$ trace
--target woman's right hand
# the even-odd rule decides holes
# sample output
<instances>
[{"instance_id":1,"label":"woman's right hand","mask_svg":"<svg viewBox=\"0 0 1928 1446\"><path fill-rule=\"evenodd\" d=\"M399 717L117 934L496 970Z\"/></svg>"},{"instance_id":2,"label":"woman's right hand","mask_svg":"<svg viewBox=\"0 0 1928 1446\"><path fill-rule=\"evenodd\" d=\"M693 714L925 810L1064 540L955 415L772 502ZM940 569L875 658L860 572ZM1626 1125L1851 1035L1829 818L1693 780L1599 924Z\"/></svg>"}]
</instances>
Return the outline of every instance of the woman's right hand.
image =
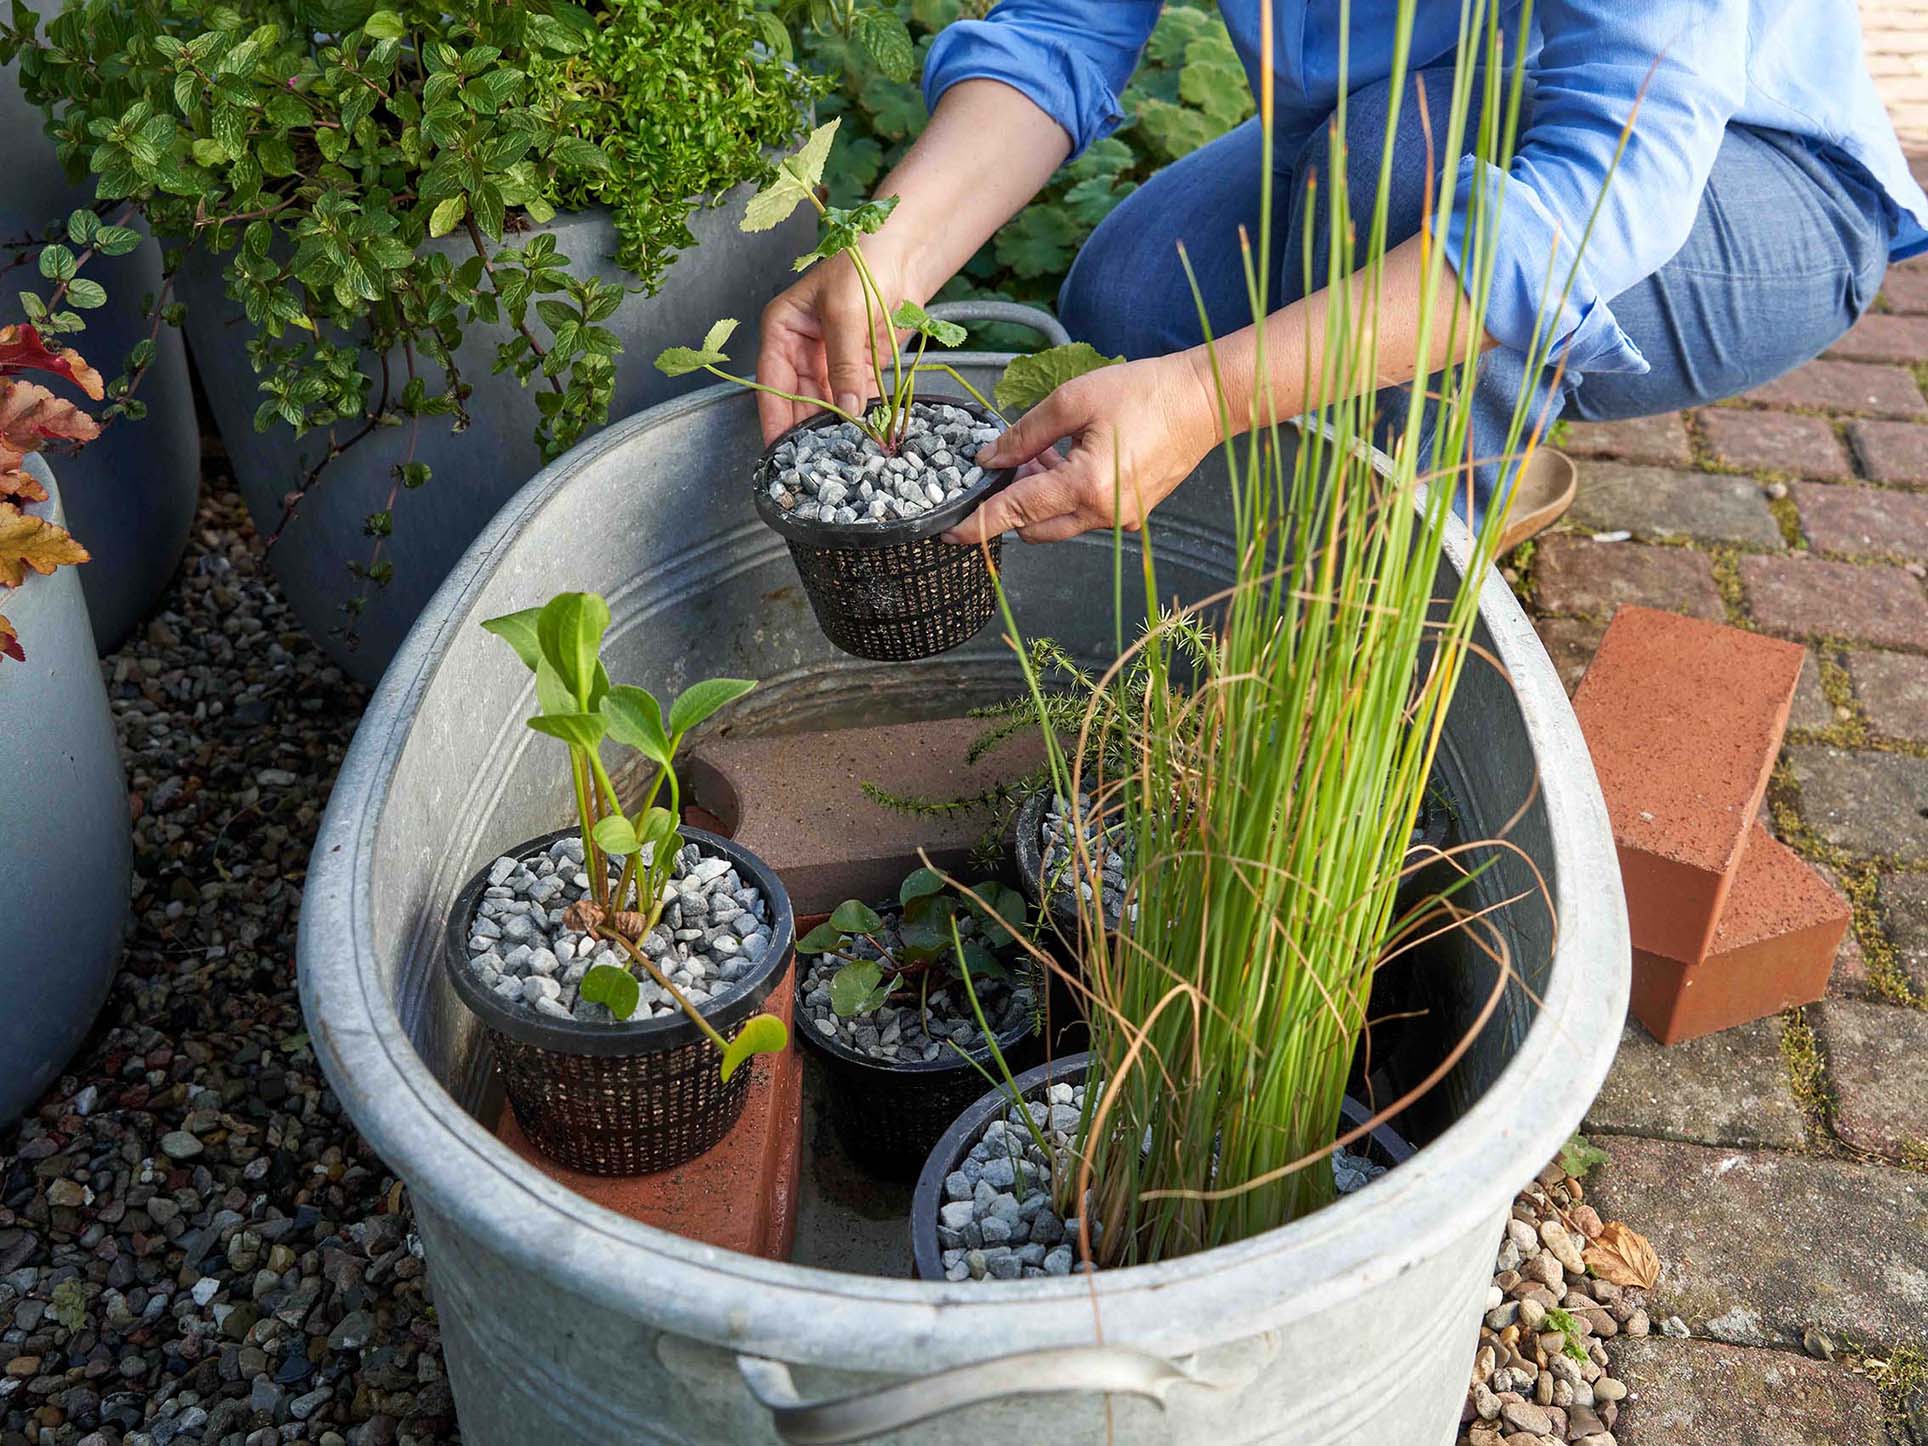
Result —
<instances>
[{"instance_id":1,"label":"woman's right hand","mask_svg":"<svg viewBox=\"0 0 1928 1446\"><path fill-rule=\"evenodd\" d=\"M866 329L872 316L876 321L875 352L887 373L890 367L890 329L874 303L866 309L865 290L850 255L841 254L812 266L797 282L774 298L763 310L756 378L762 384L796 394L828 399L855 416L868 399L881 393ZM864 239L865 259L882 292L885 314L907 299L922 303L928 298L907 291L902 269L892 262L885 247L874 244L876 236ZM766 444L817 409L765 392L758 394L760 421Z\"/></svg>"}]
</instances>

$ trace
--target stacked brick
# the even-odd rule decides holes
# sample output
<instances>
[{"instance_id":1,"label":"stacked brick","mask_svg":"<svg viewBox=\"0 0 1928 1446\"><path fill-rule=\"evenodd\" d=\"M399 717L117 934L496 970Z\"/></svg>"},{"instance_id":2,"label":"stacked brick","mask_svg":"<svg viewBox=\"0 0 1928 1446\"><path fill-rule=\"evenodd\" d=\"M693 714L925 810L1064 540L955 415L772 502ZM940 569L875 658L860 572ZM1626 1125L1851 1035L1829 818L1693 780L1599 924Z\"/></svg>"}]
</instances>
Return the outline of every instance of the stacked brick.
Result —
<instances>
[{"instance_id":1,"label":"stacked brick","mask_svg":"<svg viewBox=\"0 0 1928 1446\"><path fill-rule=\"evenodd\" d=\"M1633 944L1633 1012L1657 1039L1670 1045L1820 999L1850 914L1845 901L1801 859L1767 833L1758 816L1787 721L1803 659L1800 646L1693 618L1628 605L1617 612L1573 700L1605 797L1616 840Z\"/></svg>"}]
</instances>

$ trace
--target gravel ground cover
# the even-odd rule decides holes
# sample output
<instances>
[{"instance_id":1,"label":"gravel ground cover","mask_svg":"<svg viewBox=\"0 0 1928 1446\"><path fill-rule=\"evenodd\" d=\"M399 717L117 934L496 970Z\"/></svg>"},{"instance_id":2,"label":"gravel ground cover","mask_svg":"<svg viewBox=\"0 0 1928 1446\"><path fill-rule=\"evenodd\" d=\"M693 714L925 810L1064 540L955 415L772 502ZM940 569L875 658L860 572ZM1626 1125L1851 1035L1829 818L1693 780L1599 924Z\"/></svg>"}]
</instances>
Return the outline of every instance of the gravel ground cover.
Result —
<instances>
[{"instance_id":1,"label":"gravel ground cover","mask_svg":"<svg viewBox=\"0 0 1928 1446\"><path fill-rule=\"evenodd\" d=\"M848 422L803 431L776 448L770 498L798 519L855 526L915 519L962 496L982 480L984 471L972 460L979 449L998 435L998 429L949 404L919 402L912 404L909 430L895 456L888 456L860 427Z\"/></svg>"},{"instance_id":2,"label":"gravel ground cover","mask_svg":"<svg viewBox=\"0 0 1928 1446\"><path fill-rule=\"evenodd\" d=\"M125 964L92 1039L33 1115L0 1135L0 1446L256 1446L293 1440L352 1446L459 1440L406 1193L346 1121L310 1050L294 990L294 930L305 864L327 793L366 696L311 646L272 585L244 510L226 480L212 477L181 572L151 623L102 664L120 731L135 816L134 922Z\"/></svg>"}]
</instances>

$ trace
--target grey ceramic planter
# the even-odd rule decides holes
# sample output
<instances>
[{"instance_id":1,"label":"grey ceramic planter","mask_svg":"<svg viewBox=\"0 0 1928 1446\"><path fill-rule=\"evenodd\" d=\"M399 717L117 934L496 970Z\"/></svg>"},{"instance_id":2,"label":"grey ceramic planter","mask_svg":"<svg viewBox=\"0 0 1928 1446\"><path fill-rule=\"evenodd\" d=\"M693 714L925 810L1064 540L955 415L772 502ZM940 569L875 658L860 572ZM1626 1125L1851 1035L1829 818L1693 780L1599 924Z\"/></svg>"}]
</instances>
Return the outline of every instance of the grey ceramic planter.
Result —
<instances>
[{"instance_id":1,"label":"grey ceramic planter","mask_svg":"<svg viewBox=\"0 0 1928 1446\"><path fill-rule=\"evenodd\" d=\"M143 421L113 421L98 440L62 460L67 512L94 558L81 577L98 649L105 652L128 634L165 588L183 551L198 499L200 444L182 339L174 328L161 327L157 355L135 394L149 409ZM91 183L69 184L43 131L44 117L21 96L13 65L0 72L0 134L9 137L9 162L0 187L0 238L37 233L75 208L95 206ZM161 250L151 239L124 257L90 259L85 274L107 288L108 305L87 314L88 328L71 342L109 380L119 374L129 352L151 329L141 310L143 296L158 294L161 283ZM43 17L59 12L59 4L32 0ZM115 209L100 207L110 220Z\"/></svg>"},{"instance_id":2,"label":"grey ceramic planter","mask_svg":"<svg viewBox=\"0 0 1928 1446\"><path fill-rule=\"evenodd\" d=\"M16 627L28 660L0 659L0 739L5 739L9 765L0 769L0 831L5 867L0 869L0 914L7 940L0 957L0 1129L30 1108L82 1041L118 968L129 896L131 849L128 805L115 733L95 653L79 569L64 568L47 577L29 575L21 587L0 593L0 608ZM39 457L29 457L27 467L49 486L52 499L29 510L60 522L61 497Z\"/></svg>"},{"instance_id":3,"label":"grey ceramic planter","mask_svg":"<svg viewBox=\"0 0 1928 1446\"><path fill-rule=\"evenodd\" d=\"M390 468L406 456L408 437L402 429L374 434L332 464L271 553L271 563L290 603L316 640L355 677L376 680L424 604L495 511L543 464L534 440L535 401L513 377L491 373L499 331L475 325L456 354L465 381L473 385L468 431L453 434L443 418L423 422L413 455L433 470L429 485L397 496L393 532L382 553L395 567L387 587L371 591L352 649L345 641L343 604L365 590L346 565L370 556L363 519L384 506L391 487ZM616 421L709 379L663 377L651 364L659 349L699 339L714 320L731 315L745 323L730 347L733 357L755 357L755 321L766 301L792 277L791 261L812 244L809 220L801 216L769 233L745 236L737 227L751 188L744 187L690 219L697 244L677 257L657 297L631 296L606 323L623 342L611 418ZM262 397L245 349L253 330L225 292L221 274L225 258L197 251L183 270L179 292L188 305L187 338L235 474L256 526L268 532L279 523L284 496L326 448L322 433L296 439L281 422L257 433L252 419ZM616 282L628 278L612 261L618 238L606 211L559 216L545 228L576 268ZM438 243L459 259L471 253L457 236ZM380 365L370 356L364 368L377 377Z\"/></svg>"}]
</instances>

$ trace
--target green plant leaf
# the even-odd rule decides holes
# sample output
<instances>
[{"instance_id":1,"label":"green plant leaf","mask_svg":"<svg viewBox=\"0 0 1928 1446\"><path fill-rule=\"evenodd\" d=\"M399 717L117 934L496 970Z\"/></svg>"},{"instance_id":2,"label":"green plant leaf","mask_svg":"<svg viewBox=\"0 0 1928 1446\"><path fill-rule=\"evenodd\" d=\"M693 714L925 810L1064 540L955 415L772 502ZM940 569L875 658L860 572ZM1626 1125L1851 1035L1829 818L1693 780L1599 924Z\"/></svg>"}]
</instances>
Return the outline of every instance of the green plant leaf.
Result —
<instances>
[{"instance_id":1,"label":"green plant leaf","mask_svg":"<svg viewBox=\"0 0 1928 1446\"><path fill-rule=\"evenodd\" d=\"M1594 1167L1610 1162L1610 1155L1604 1150L1593 1144L1585 1135L1575 1133L1561 1149L1558 1156L1558 1164L1570 1177L1583 1177Z\"/></svg>"},{"instance_id":2,"label":"green plant leaf","mask_svg":"<svg viewBox=\"0 0 1928 1446\"><path fill-rule=\"evenodd\" d=\"M926 337L942 346L955 347L962 345L969 334L962 325L936 318L921 306L905 299L892 314L892 323Z\"/></svg>"},{"instance_id":3,"label":"green plant leaf","mask_svg":"<svg viewBox=\"0 0 1928 1446\"><path fill-rule=\"evenodd\" d=\"M725 362L730 359L721 348L738 324L734 319L723 319L713 324L706 335L703 346L696 348L678 346L667 348L660 352L655 361L655 366L667 376L681 376L705 367Z\"/></svg>"},{"instance_id":4,"label":"green plant leaf","mask_svg":"<svg viewBox=\"0 0 1928 1446\"><path fill-rule=\"evenodd\" d=\"M604 723L600 715L587 713L545 713L526 720L527 726L537 732L554 737L574 747L589 749L597 746L604 735Z\"/></svg>"},{"instance_id":5,"label":"green plant leaf","mask_svg":"<svg viewBox=\"0 0 1928 1446\"><path fill-rule=\"evenodd\" d=\"M858 12L854 23L855 37L869 55L879 72L892 81L907 82L916 69L916 55L910 32L894 8L881 7Z\"/></svg>"},{"instance_id":6,"label":"green plant leaf","mask_svg":"<svg viewBox=\"0 0 1928 1446\"><path fill-rule=\"evenodd\" d=\"M871 1012L885 1003L891 991L891 985L885 981L880 961L865 959L846 964L833 975L829 988L832 1011L840 1018L849 1018Z\"/></svg>"},{"instance_id":7,"label":"green plant leaf","mask_svg":"<svg viewBox=\"0 0 1928 1446\"><path fill-rule=\"evenodd\" d=\"M537 620L537 631L543 657L554 669L558 678L585 709L590 706L594 690L600 645L610 623L609 607L601 597L593 593L567 592L559 594L542 607Z\"/></svg>"},{"instance_id":8,"label":"green plant leaf","mask_svg":"<svg viewBox=\"0 0 1928 1446\"><path fill-rule=\"evenodd\" d=\"M104 305L107 299L106 291L99 283L84 277L76 277L69 285L66 299L69 304L79 309L93 309Z\"/></svg>"},{"instance_id":9,"label":"green plant leaf","mask_svg":"<svg viewBox=\"0 0 1928 1446\"><path fill-rule=\"evenodd\" d=\"M457 194L446 198L437 203L431 214L428 229L432 238L450 234L467 213L468 205L466 195Z\"/></svg>"},{"instance_id":10,"label":"green plant leaf","mask_svg":"<svg viewBox=\"0 0 1928 1446\"><path fill-rule=\"evenodd\" d=\"M601 702L601 712L608 726L609 733L617 742L637 750L653 761L667 767L672 763L671 745L663 725L659 702L648 690L630 685L619 685L611 688Z\"/></svg>"},{"instance_id":11,"label":"green plant leaf","mask_svg":"<svg viewBox=\"0 0 1928 1446\"><path fill-rule=\"evenodd\" d=\"M860 901L852 899L839 904L828 920L830 925L845 934L864 934L873 933L881 929L883 921L876 912Z\"/></svg>"},{"instance_id":12,"label":"green plant leaf","mask_svg":"<svg viewBox=\"0 0 1928 1446\"><path fill-rule=\"evenodd\" d=\"M618 1020L626 1020L631 1017L640 1001L640 984L627 968L610 965L597 965L585 972L580 985L580 996L584 1001L605 1005Z\"/></svg>"},{"instance_id":13,"label":"green plant leaf","mask_svg":"<svg viewBox=\"0 0 1928 1446\"><path fill-rule=\"evenodd\" d=\"M1002 948L1016 938L1006 924L1014 928L1024 927L1028 906L1023 894L1004 885L988 881L977 886L975 892L987 902L988 909L972 905L970 910L978 919L986 941L994 949ZM999 918L1007 922L1001 925Z\"/></svg>"},{"instance_id":14,"label":"green plant leaf","mask_svg":"<svg viewBox=\"0 0 1928 1446\"><path fill-rule=\"evenodd\" d=\"M680 845L680 824L673 813L659 806L652 806L646 813L639 836L642 844L651 849L651 868L658 868L668 853L673 853Z\"/></svg>"},{"instance_id":15,"label":"green plant leaf","mask_svg":"<svg viewBox=\"0 0 1928 1446\"><path fill-rule=\"evenodd\" d=\"M701 681L690 686L675 699L670 710L668 725L671 738L678 739L726 706L752 691L756 685L752 680L719 678Z\"/></svg>"},{"instance_id":16,"label":"green plant leaf","mask_svg":"<svg viewBox=\"0 0 1928 1446\"><path fill-rule=\"evenodd\" d=\"M1004 980L1009 979L1009 971L985 945L974 940L963 941L960 952L962 968L974 978L986 978Z\"/></svg>"},{"instance_id":17,"label":"green plant leaf","mask_svg":"<svg viewBox=\"0 0 1928 1446\"><path fill-rule=\"evenodd\" d=\"M900 904L908 905L914 900L939 893L945 886L942 876L930 868L920 867L905 877L900 886L898 897Z\"/></svg>"},{"instance_id":18,"label":"green plant leaf","mask_svg":"<svg viewBox=\"0 0 1928 1446\"><path fill-rule=\"evenodd\" d=\"M539 707L545 715L566 715L580 711L576 697L562 682L555 670L546 658L541 658L535 670L536 695Z\"/></svg>"},{"instance_id":19,"label":"green plant leaf","mask_svg":"<svg viewBox=\"0 0 1928 1446\"><path fill-rule=\"evenodd\" d=\"M406 34L406 29L400 16L394 11L383 9L372 12L363 24L364 33L371 39L381 41L402 40Z\"/></svg>"},{"instance_id":20,"label":"green plant leaf","mask_svg":"<svg viewBox=\"0 0 1928 1446\"><path fill-rule=\"evenodd\" d=\"M798 952L808 954L820 954L833 952L843 945L845 935L832 924L827 922L818 925L796 942Z\"/></svg>"},{"instance_id":21,"label":"green plant leaf","mask_svg":"<svg viewBox=\"0 0 1928 1446\"><path fill-rule=\"evenodd\" d=\"M769 231L784 221L810 197L820 182L839 124L836 118L814 130L799 150L779 163L776 176L748 202L740 228L746 232Z\"/></svg>"},{"instance_id":22,"label":"green plant leaf","mask_svg":"<svg viewBox=\"0 0 1928 1446\"><path fill-rule=\"evenodd\" d=\"M1123 362L1123 356L1108 357L1086 342L1073 342L1015 358L1007 366L994 391L994 398L1000 410L1012 415L1029 409L1065 382L1094 370Z\"/></svg>"},{"instance_id":23,"label":"green plant leaf","mask_svg":"<svg viewBox=\"0 0 1928 1446\"><path fill-rule=\"evenodd\" d=\"M537 620L541 611L538 606L484 620L481 625L485 630L502 638L510 644L518 656L532 672L536 669L541 660L541 650L537 632Z\"/></svg>"},{"instance_id":24,"label":"green plant leaf","mask_svg":"<svg viewBox=\"0 0 1928 1446\"><path fill-rule=\"evenodd\" d=\"M625 857L640 852L641 841L629 820L621 814L611 814L599 819L592 831L592 836L597 845L607 853L617 857Z\"/></svg>"},{"instance_id":25,"label":"green plant leaf","mask_svg":"<svg viewBox=\"0 0 1928 1446\"><path fill-rule=\"evenodd\" d=\"M758 1014L745 1022L738 1034L729 1043L723 1054L720 1069L720 1078L726 1083L739 1066L754 1055L780 1053L788 1047L788 1031L782 1020L771 1014Z\"/></svg>"}]
</instances>

